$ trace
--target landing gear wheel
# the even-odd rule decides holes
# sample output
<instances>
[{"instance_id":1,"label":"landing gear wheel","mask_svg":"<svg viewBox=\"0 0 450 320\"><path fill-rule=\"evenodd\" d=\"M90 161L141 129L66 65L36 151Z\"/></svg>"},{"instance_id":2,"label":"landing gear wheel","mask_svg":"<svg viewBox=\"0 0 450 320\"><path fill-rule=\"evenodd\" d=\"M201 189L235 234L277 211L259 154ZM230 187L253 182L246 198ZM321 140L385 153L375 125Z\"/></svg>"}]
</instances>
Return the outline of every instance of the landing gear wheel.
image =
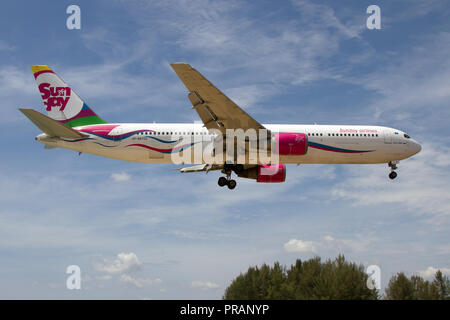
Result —
<instances>
[{"instance_id":1,"label":"landing gear wheel","mask_svg":"<svg viewBox=\"0 0 450 320\"><path fill-rule=\"evenodd\" d=\"M227 182L228 182L226 178L224 177L220 177L218 180L218 185L221 187L225 186L226 184L227 186Z\"/></svg>"},{"instance_id":2,"label":"landing gear wheel","mask_svg":"<svg viewBox=\"0 0 450 320\"><path fill-rule=\"evenodd\" d=\"M229 180L227 186L228 184L228 188L231 190L235 188L236 186L236 181L234 180Z\"/></svg>"},{"instance_id":3,"label":"landing gear wheel","mask_svg":"<svg viewBox=\"0 0 450 320\"><path fill-rule=\"evenodd\" d=\"M395 179L397 177L397 173L394 171L393 171L389 174L389 178L391 179Z\"/></svg>"}]
</instances>

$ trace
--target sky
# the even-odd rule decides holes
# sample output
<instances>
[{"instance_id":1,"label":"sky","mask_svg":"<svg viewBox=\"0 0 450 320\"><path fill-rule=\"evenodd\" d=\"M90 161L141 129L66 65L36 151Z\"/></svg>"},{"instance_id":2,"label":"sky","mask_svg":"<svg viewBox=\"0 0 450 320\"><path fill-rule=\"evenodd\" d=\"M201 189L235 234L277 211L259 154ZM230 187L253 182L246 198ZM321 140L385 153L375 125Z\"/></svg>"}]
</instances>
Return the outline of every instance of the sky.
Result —
<instances>
[{"instance_id":1,"label":"sky","mask_svg":"<svg viewBox=\"0 0 450 320\"><path fill-rule=\"evenodd\" d=\"M170 1L45 1L16 1L3 1L0 13L0 96L1 102L0 219L0 299L220 299L230 282L249 267L277 261L287 266L319 255L324 260L342 254L350 261L380 267L382 288L395 273L419 274L430 280L437 268L450 275L450 146L448 121L450 117L450 1L300 1ZM47 64L60 76L107 122L192 122L200 120L188 101L186 89L168 64L172 62L190 63L260 123L379 125L401 129L423 145L420 154L400 162L397 179L390 181L388 165L288 165L285 184L259 184L252 180L240 179L234 191L217 187L218 172L183 174L171 170L176 165L131 163L60 149L47 150L33 139L40 131L17 110L23 106L45 112L29 65ZM81 30L68 30L66 8L73 3L81 8ZM67 266L78 265L81 271L81 290L70 290L66 288ZM368 30L366 8L373 3L381 8L381 29Z\"/></svg>"}]
</instances>

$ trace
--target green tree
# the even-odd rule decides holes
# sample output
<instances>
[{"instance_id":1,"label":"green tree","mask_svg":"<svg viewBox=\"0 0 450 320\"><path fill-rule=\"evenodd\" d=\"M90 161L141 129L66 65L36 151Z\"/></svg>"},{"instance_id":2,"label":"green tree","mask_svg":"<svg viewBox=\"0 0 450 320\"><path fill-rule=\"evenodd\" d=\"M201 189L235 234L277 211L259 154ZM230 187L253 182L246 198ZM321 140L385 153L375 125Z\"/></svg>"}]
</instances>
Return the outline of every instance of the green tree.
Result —
<instances>
[{"instance_id":1,"label":"green tree","mask_svg":"<svg viewBox=\"0 0 450 320\"><path fill-rule=\"evenodd\" d=\"M443 300L449 300L450 298L450 281L448 277L443 275L441 271L439 270L435 273L435 277L433 281L433 285L435 286L437 293L438 299Z\"/></svg>"},{"instance_id":2,"label":"green tree","mask_svg":"<svg viewBox=\"0 0 450 320\"><path fill-rule=\"evenodd\" d=\"M413 298L416 300L434 300L439 299L437 289L433 284L430 284L430 282L425 280L421 277L416 275L412 276L410 281L411 281L413 288Z\"/></svg>"},{"instance_id":3,"label":"green tree","mask_svg":"<svg viewBox=\"0 0 450 320\"><path fill-rule=\"evenodd\" d=\"M305 261L297 260L295 264L288 269L277 262L271 267L264 264L260 269L251 266L245 274L241 274L233 280L229 287L226 288L223 298L228 299L349 299L378 299L378 294L376 290L367 288L366 283L368 277L364 270L364 266L346 261L344 256L340 255L334 260L328 260L324 262L318 257Z\"/></svg>"},{"instance_id":4,"label":"green tree","mask_svg":"<svg viewBox=\"0 0 450 320\"><path fill-rule=\"evenodd\" d=\"M393 276L390 280L388 286L385 290L386 299L391 300L410 300L414 299L414 288L412 283L404 273L400 272Z\"/></svg>"},{"instance_id":5,"label":"green tree","mask_svg":"<svg viewBox=\"0 0 450 320\"><path fill-rule=\"evenodd\" d=\"M385 292L385 298L389 300L440 300L449 299L449 295L450 285L448 277L444 276L440 270L438 270L435 275L434 280L430 282L417 275L414 275L409 278L403 273L399 273L391 278Z\"/></svg>"}]
</instances>

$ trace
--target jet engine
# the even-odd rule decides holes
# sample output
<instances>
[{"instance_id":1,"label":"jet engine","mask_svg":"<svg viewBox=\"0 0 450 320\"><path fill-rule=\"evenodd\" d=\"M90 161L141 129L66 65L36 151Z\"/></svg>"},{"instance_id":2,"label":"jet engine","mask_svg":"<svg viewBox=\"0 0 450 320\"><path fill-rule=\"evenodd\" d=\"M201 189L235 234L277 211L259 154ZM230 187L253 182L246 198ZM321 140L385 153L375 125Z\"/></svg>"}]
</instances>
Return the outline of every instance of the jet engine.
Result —
<instances>
[{"instance_id":1,"label":"jet engine","mask_svg":"<svg viewBox=\"0 0 450 320\"><path fill-rule=\"evenodd\" d=\"M308 148L308 138L306 134L302 133L274 133L274 137L278 150L279 155L288 156L295 156L306 155Z\"/></svg>"},{"instance_id":2,"label":"jet engine","mask_svg":"<svg viewBox=\"0 0 450 320\"><path fill-rule=\"evenodd\" d=\"M237 175L240 177L254 179L259 183L277 183L284 182L286 177L286 167L282 164L278 164L276 165L258 165L254 167L247 169L243 170L242 172Z\"/></svg>"}]
</instances>

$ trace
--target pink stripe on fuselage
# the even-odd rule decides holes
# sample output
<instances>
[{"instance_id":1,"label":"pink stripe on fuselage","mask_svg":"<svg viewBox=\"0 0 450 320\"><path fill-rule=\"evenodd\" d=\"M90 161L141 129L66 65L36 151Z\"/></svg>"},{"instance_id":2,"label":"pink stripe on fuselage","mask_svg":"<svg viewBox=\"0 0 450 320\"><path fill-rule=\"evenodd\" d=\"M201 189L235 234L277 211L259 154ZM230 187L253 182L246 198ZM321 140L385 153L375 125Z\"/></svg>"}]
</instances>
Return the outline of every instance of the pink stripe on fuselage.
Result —
<instances>
[{"instance_id":1,"label":"pink stripe on fuselage","mask_svg":"<svg viewBox=\"0 0 450 320\"><path fill-rule=\"evenodd\" d=\"M80 131L87 133L97 134L104 135L109 135L110 132L115 128L119 126L120 125L115 125L106 124L102 125L92 125L85 127L81 130Z\"/></svg>"}]
</instances>

